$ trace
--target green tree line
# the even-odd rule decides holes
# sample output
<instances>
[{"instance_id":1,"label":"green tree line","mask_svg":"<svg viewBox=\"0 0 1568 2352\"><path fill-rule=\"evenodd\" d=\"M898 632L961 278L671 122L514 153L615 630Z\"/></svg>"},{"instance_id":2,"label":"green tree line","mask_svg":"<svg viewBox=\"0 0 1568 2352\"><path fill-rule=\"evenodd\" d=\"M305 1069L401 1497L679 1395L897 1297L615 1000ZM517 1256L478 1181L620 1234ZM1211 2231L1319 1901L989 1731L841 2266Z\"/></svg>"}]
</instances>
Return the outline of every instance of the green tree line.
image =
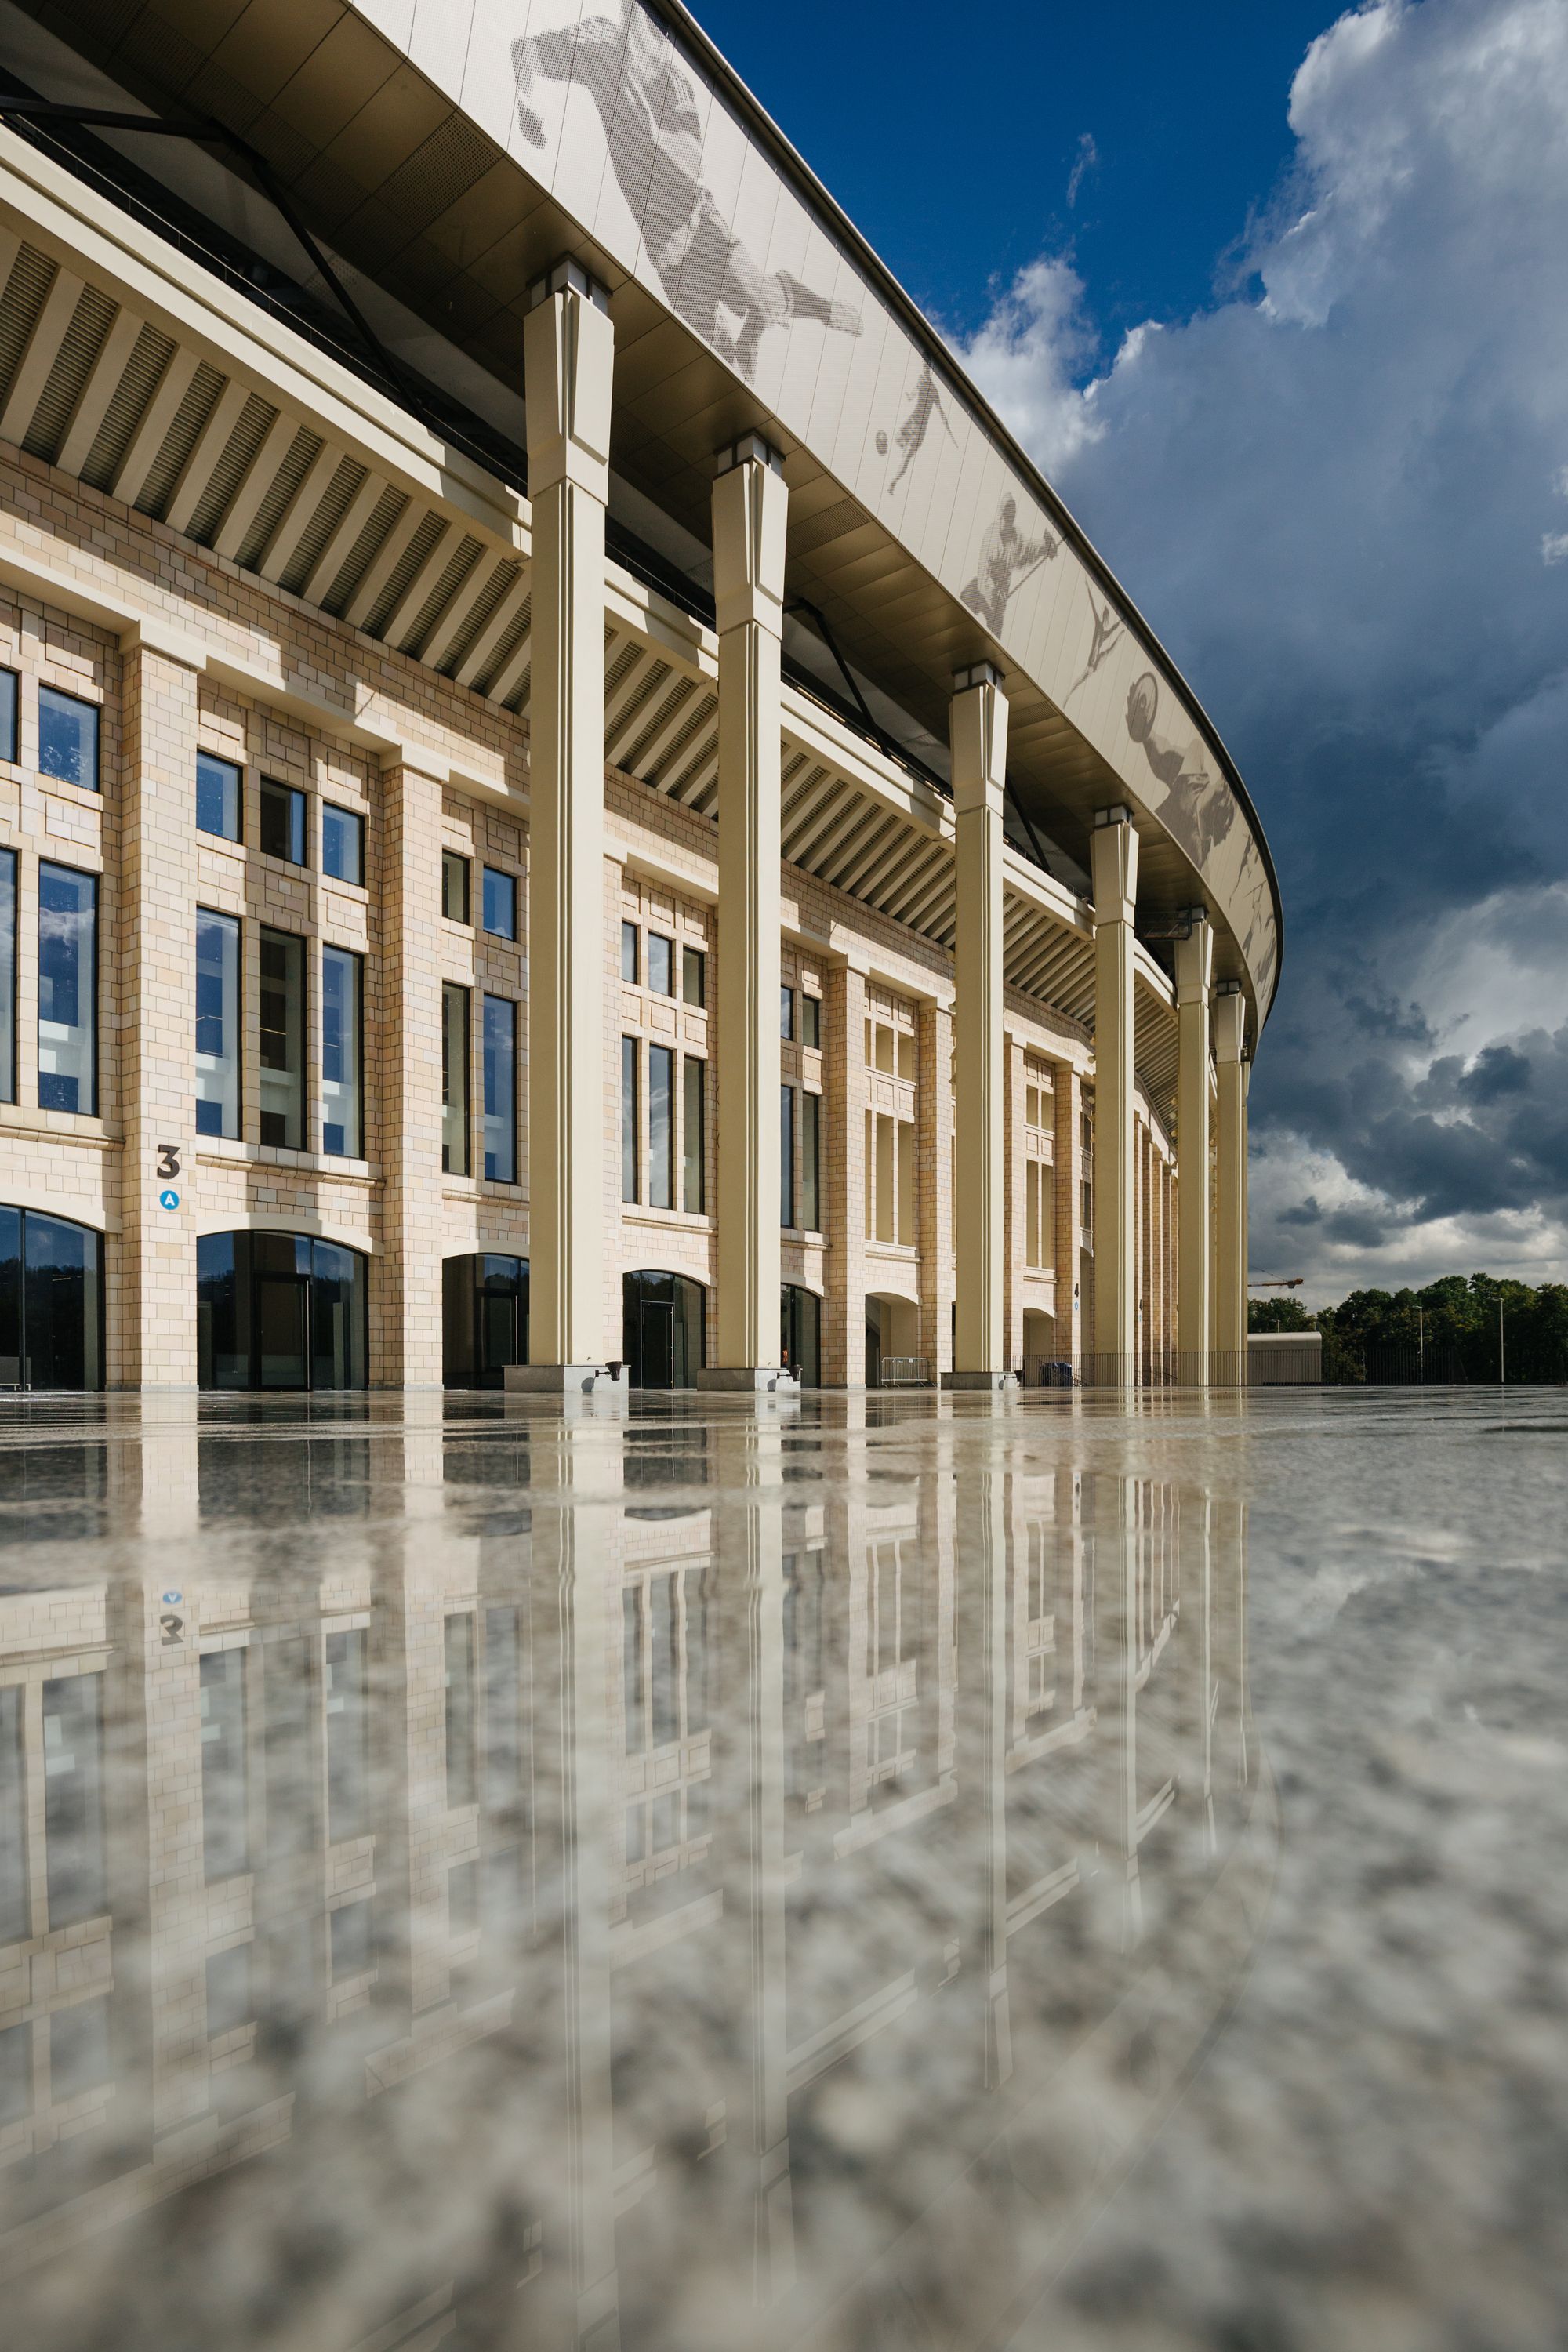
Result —
<instances>
[{"instance_id":1,"label":"green tree line","mask_svg":"<svg viewBox=\"0 0 1568 2352\"><path fill-rule=\"evenodd\" d=\"M1357 1289L1336 1306L1308 1311L1288 1295L1249 1300L1249 1330L1266 1332L1320 1330L1323 1338L1323 1376L1326 1382L1345 1383L1394 1380L1496 1381L1500 1371L1500 1304L1503 1375L1510 1383L1568 1380L1568 1286L1552 1282L1538 1286L1478 1273L1443 1277L1419 1289Z\"/></svg>"}]
</instances>

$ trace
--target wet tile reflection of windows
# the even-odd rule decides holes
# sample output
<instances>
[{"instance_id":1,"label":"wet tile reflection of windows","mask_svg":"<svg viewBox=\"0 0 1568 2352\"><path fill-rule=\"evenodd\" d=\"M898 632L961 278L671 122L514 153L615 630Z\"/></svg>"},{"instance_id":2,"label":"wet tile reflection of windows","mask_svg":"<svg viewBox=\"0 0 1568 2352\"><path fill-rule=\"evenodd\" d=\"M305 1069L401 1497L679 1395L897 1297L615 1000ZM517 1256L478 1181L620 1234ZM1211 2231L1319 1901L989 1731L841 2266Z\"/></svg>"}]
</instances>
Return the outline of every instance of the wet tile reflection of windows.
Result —
<instances>
[{"instance_id":1,"label":"wet tile reflection of windows","mask_svg":"<svg viewBox=\"0 0 1568 2352\"><path fill-rule=\"evenodd\" d=\"M23 1740L23 1688L15 1685L0 1689L0 1948L26 1937L31 1933L31 1915L26 1870L25 1758Z\"/></svg>"},{"instance_id":2,"label":"wet tile reflection of windows","mask_svg":"<svg viewBox=\"0 0 1568 2352\"><path fill-rule=\"evenodd\" d=\"M479 1865L477 1857L454 1866L447 1871L447 1904L449 1933L454 1937L478 1931L479 1925Z\"/></svg>"},{"instance_id":3,"label":"wet tile reflection of windows","mask_svg":"<svg viewBox=\"0 0 1568 2352\"><path fill-rule=\"evenodd\" d=\"M275 1863L309 1851L315 1842L318 1804L310 1732L310 1650L303 1635L290 1635L267 1643L263 1651L264 1756L267 1849Z\"/></svg>"},{"instance_id":4,"label":"wet tile reflection of windows","mask_svg":"<svg viewBox=\"0 0 1568 2352\"><path fill-rule=\"evenodd\" d=\"M825 1795L826 1749L825 1560L820 1549L784 1556L784 1657L787 1794L811 1811L820 1810Z\"/></svg>"},{"instance_id":5,"label":"wet tile reflection of windows","mask_svg":"<svg viewBox=\"0 0 1568 2352\"><path fill-rule=\"evenodd\" d=\"M324 1663L324 1710L326 1726L329 1839L333 1843L365 1834L370 1828L368 1793L368 1749L367 1638L363 1630L358 1629L326 1635Z\"/></svg>"},{"instance_id":6,"label":"wet tile reflection of windows","mask_svg":"<svg viewBox=\"0 0 1568 2352\"><path fill-rule=\"evenodd\" d=\"M494 1820L510 1821L518 1811L521 1787L521 1706L519 1613L515 1607L490 1606L484 1612L485 1738L484 1742L484 1807Z\"/></svg>"},{"instance_id":7,"label":"wet tile reflection of windows","mask_svg":"<svg viewBox=\"0 0 1568 2352\"><path fill-rule=\"evenodd\" d=\"M0 1509L5 1512L6 1538L29 1542L82 1540L106 1535L107 1458L102 1446L51 1445L17 1450L0 1459ZM28 1273L28 1313L48 1323L47 1290L55 1269L44 1267ZM39 1360L29 1323L28 1344L37 1378ZM51 1230L58 1234L63 1228L51 1223ZM35 1225L49 1222L36 1217Z\"/></svg>"},{"instance_id":8,"label":"wet tile reflection of windows","mask_svg":"<svg viewBox=\"0 0 1568 2352\"><path fill-rule=\"evenodd\" d=\"M707 1850L710 1731L709 1724L710 1588L707 1566L650 1570L623 1589L623 1697L626 1780L626 1856L630 1884L647 1884L703 1859Z\"/></svg>"},{"instance_id":9,"label":"wet tile reflection of windows","mask_svg":"<svg viewBox=\"0 0 1568 2352\"><path fill-rule=\"evenodd\" d=\"M51 2103L57 2105L108 2083L111 2073L109 2002L101 1998L54 2011L49 2021Z\"/></svg>"},{"instance_id":10,"label":"wet tile reflection of windows","mask_svg":"<svg viewBox=\"0 0 1568 2352\"><path fill-rule=\"evenodd\" d=\"M867 1675L869 1691L867 1728L866 1774L873 1785L904 1782L918 1760L920 1603L917 1559L906 1562L904 1543L895 1540L871 1545L868 1557Z\"/></svg>"},{"instance_id":11,"label":"wet tile reflection of windows","mask_svg":"<svg viewBox=\"0 0 1568 2352\"><path fill-rule=\"evenodd\" d=\"M103 1810L103 1675L93 1674L50 1680L44 1685L43 1709L47 1871L49 1927L51 1930L102 1915L107 1909Z\"/></svg>"},{"instance_id":12,"label":"wet tile reflection of windows","mask_svg":"<svg viewBox=\"0 0 1568 2352\"><path fill-rule=\"evenodd\" d=\"M242 1646L205 1654L200 1658L200 1708L205 1876L210 1882L237 1875L248 1867L246 1674L247 1652Z\"/></svg>"},{"instance_id":13,"label":"wet tile reflection of windows","mask_svg":"<svg viewBox=\"0 0 1568 2352\"><path fill-rule=\"evenodd\" d=\"M448 1809L473 1804L476 1791L474 1618L468 1612L446 1616L444 1628L446 1801Z\"/></svg>"},{"instance_id":14,"label":"wet tile reflection of windows","mask_svg":"<svg viewBox=\"0 0 1568 2352\"><path fill-rule=\"evenodd\" d=\"M241 1943L209 1958L205 1963L206 2032L209 2042L217 2040L248 2024L253 2019L251 1979L251 1946Z\"/></svg>"},{"instance_id":15,"label":"wet tile reflection of windows","mask_svg":"<svg viewBox=\"0 0 1568 2352\"><path fill-rule=\"evenodd\" d=\"M706 1434L702 1432L656 1428L626 1431L623 1458L624 1484L628 1489L707 1485L710 1474ZM687 1516L692 1506L628 1505L626 1515L633 1519L653 1521Z\"/></svg>"},{"instance_id":16,"label":"wet tile reflection of windows","mask_svg":"<svg viewBox=\"0 0 1568 2352\"><path fill-rule=\"evenodd\" d=\"M339 1906L330 1916L331 1980L333 1984L368 1970L373 1961L372 1904L366 1899Z\"/></svg>"},{"instance_id":17,"label":"wet tile reflection of windows","mask_svg":"<svg viewBox=\"0 0 1568 2352\"><path fill-rule=\"evenodd\" d=\"M0 2029L0 2131L26 2118L32 2112L33 2028L25 2022Z\"/></svg>"}]
</instances>

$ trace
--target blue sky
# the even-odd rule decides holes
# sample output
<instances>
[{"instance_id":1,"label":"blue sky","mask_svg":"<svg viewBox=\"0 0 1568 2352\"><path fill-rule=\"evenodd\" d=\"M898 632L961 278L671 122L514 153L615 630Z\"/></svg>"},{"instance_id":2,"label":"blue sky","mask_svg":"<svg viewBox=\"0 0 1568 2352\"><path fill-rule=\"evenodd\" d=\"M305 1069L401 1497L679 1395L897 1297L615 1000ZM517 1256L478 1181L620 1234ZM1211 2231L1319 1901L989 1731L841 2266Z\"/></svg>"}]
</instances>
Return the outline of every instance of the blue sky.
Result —
<instances>
[{"instance_id":1,"label":"blue sky","mask_svg":"<svg viewBox=\"0 0 1568 2352\"><path fill-rule=\"evenodd\" d=\"M795 0L783 15L733 0L696 0L700 20L928 312L1088 528L1191 678L1247 776L1280 871L1288 917L1285 977L1253 1079L1253 1262L1258 1274L1304 1274L1309 1299L1479 1268L1568 1280L1568 0L1364 0L1345 14L1285 0L968 12L955 40L951 9Z\"/></svg>"}]
</instances>

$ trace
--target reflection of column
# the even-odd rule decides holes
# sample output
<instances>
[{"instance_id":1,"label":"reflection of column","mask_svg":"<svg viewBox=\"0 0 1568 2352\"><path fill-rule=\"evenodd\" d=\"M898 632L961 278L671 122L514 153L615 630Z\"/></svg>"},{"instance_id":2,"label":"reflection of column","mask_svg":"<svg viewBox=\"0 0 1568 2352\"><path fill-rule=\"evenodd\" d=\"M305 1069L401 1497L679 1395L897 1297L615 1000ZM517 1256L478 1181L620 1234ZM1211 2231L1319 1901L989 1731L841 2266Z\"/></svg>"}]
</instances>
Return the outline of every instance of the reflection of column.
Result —
<instances>
[{"instance_id":1,"label":"reflection of column","mask_svg":"<svg viewBox=\"0 0 1568 2352\"><path fill-rule=\"evenodd\" d=\"M108 1381L111 1386L195 1387L195 1226L188 1204L196 1179L190 1119L195 1045L195 859L191 846L191 814L196 752L196 672L147 645L128 646L122 667L123 782L120 824L123 946L114 993L125 1008L126 1025L100 1063L118 1085L124 1136L120 1234L110 1259ZM166 1181L158 1172L165 1146L184 1155L179 1175ZM112 1119L115 1106L108 1099L95 1107Z\"/></svg>"},{"instance_id":2,"label":"reflection of column","mask_svg":"<svg viewBox=\"0 0 1568 2352\"><path fill-rule=\"evenodd\" d=\"M952 1265L952 1133L951 1095L952 1052L952 1018L949 1006L926 999L918 1006L919 1242L921 1255L919 1349L938 1377L951 1365L953 1287Z\"/></svg>"},{"instance_id":3,"label":"reflection of column","mask_svg":"<svg viewBox=\"0 0 1568 2352\"><path fill-rule=\"evenodd\" d=\"M730 1798L724 1810L723 1918L735 2061L725 2085L725 2168L739 2189L753 2305L768 2309L790 2288L795 2277L793 2198L789 2147L784 1872L784 1591L780 1442L777 1430L752 1426L738 1432L731 1446L721 1439L717 1473L725 1491L717 1516L725 1631L721 1651L729 1690L717 1737L734 1746L726 1759Z\"/></svg>"},{"instance_id":4,"label":"reflection of column","mask_svg":"<svg viewBox=\"0 0 1568 2352\"><path fill-rule=\"evenodd\" d=\"M1139 1856L1138 1727L1138 1485L1134 1479L1107 1474L1094 1478L1095 1707L1105 1743L1106 1787L1104 1850L1118 1874L1122 1948L1132 1949L1142 1938L1142 1909Z\"/></svg>"},{"instance_id":5,"label":"reflection of column","mask_svg":"<svg viewBox=\"0 0 1568 2352\"><path fill-rule=\"evenodd\" d=\"M606 1353L604 1276L605 1115L604 1087L604 731L605 525L614 343L605 295L573 262L563 262L533 285L524 331L524 367L532 526L528 1110L531 1255L530 1361L508 1384L571 1391L591 1387Z\"/></svg>"},{"instance_id":6,"label":"reflection of column","mask_svg":"<svg viewBox=\"0 0 1568 2352\"><path fill-rule=\"evenodd\" d=\"M1077 1070L1065 1062L1054 1066L1054 1149L1055 1355L1080 1367L1083 1346L1081 1280L1082 1244L1081 1192L1082 1176L1081 1133L1082 1089Z\"/></svg>"},{"instance_id":7,"label":"reflection of column","mask_svg":"<svg viewBox=\"0 0 1568 2352\"><path fill-rule=\"evenodd\" d=\"M944 1380L952 1388L996 1389L1008 1379L1003 1323L1004 1171L1003 795L1005 777L1007 706L995 668L983 662L955 675L951 709L952 788L955 812L956 916L954 946L956 1062L956 1328L953 1370Z\"/></svg>"},{"instance_id":8,"label":"reflection of column","mask_svg":"<svg viewBox=\"0 0 1568 2352\"><path fill-rule=\"evenodd\" d=\"M1205 1384L1212 1341L1209 1327L1210 1241L1208 1212L1210 1013L1214 933L1205 910L1193 910L1189 935L1175 943L1178 1040L1177 1099L1177 1145L1179 1178L1178 1319L1179 1377L1184 1385Z\"/></svg>"},{"instance_id":9,"label":"reflection of column","mask_svg":"<svg viewBox=\"0 0 1568 2352\"><path fill-rule=\"evenodd\" d=\"M1237 986L1221 989L1215 1009L1217 1092L1216 1281L1217 1328L1215 1341L1226 1382L1245 1384L1247 1370L1247 1134L1245 1041L1246 1003Z\"/></svg>"},{"instance_id":10,"label":"reflection of column","mask_svg":"<svg viewBox=\"0 0 1568 2352\"><path fill-rule=\"evenodd\" d=\"M378 1155L384 1173L381 1242L371 1286L372 1378L376 1386L438 1386L441 1379L441 1017L440 963L441 784L412 765L400 764L383 771L380 866L382 891L379 1087L374 1097L379 1126Z\"/></svg>"},{"instance_id":11,"label":"reflection of column","mask_svg":"<svg viewBox=\"0 0 1568 2352\"><path fill-rule=\"evenodd\" d=\"M976 1866L973 1895L976 1905L981 2081L987 2089L997 2089L1013 2073L1007 1961L1006 1726L1008 1564L1007 1479L989 1467L968 1474L961 1468L953 1490L958 1523L963 1531L957 1617L964 1766L961 1767L960 1799L963 1819L970 1827Z\"/></svg>"},{"instance_id":12,"label":"reflection of column","mask_svg":"<svg viewBox=\"0 0 1568 2352\"><path fill-rule=\"evenodd\" d=\"M721 454L712 496L713 555L719 655L719 762L718 839L720 982L716 1035L719 1102L717 1178L718 1265L717 1362L703 1374L702 1385L753 1389L780 1387L780 1079L781 662L787 494L779 457L753 434Z\"/></svg>"},{"instance_id":13,"label":"reflection of column","mask_svg":"<svg viewBox=\"0 0 1568 2352\"><path fill-rule=\"evenodd\" d=\"M1124 806L1098 812L1091 843L1095 917L1096 978L1095 1052L1096 1055L1093 1201L1096 1375L1102 1380L1122 1382L1134 1375L1137 1322L1134 1203L1135 1175L1133 922L1138 875L1138 837Z\"/></svg>"},{"instance_id":14,"label":"reflection of column","mask_svg":"<svg viewBox=\"0 0 1568 2352\"><path fill-rule=\"evenodd\" d=\"M826 975L826 1046L825 1074L827 1101L827 1273L824 1338L824 1378L826 1385L859 1387L865 1381L866 1108L868 1089L865 1036L866 972L863 965L847 961L828 966Z\"/></svg>"}]
</instances>

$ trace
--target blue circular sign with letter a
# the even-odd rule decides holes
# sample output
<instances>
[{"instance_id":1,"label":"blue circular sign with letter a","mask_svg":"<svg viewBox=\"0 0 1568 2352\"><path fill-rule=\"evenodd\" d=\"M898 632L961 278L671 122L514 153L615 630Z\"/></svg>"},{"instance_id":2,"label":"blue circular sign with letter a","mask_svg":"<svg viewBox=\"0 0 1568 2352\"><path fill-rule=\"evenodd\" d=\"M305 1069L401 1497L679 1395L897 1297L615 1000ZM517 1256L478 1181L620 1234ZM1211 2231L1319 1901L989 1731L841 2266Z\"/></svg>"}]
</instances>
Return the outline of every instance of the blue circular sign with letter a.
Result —
<instances>
[{"instance_id":1,"label":"blue circular sign with letter a","mask_svg":"<svg viewBox=\"0 0 1568 2352\"><path fill-rule=\"evenodd\" d=\"M159 1195L161 1207L166 1211L177 1210L180 1204L180 1196L176 1190L165 1188Z\"/></svg>"}]
</instances>

